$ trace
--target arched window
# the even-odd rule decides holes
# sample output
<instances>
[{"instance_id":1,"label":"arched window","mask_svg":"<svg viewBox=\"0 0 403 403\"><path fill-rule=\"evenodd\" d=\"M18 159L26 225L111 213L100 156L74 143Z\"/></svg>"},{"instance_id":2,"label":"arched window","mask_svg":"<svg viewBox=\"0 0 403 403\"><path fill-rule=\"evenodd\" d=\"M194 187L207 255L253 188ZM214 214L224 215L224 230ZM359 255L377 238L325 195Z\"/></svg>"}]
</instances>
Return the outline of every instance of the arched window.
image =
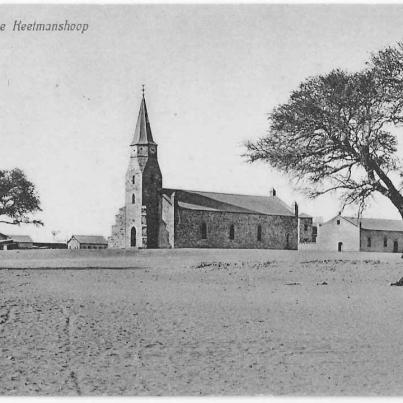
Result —
<instances>
[{"instance_id":1,"label":"arched window","mask_svg":"<svg viewBox=\"0 0 403 403\"><path fill-rule=\"evenodd\" d=\"M135 204L135 194L132 194L132 204Z\"/></svg>"},{"instance_id":2,"label":"arched window","mask_svg":"<svg viewBox=\"0 0 403 403\"><path fill-rule=\"evenodd\" d=\"M260 225L258 225L257 230L257 241L261 241L262 239L262 226Z\"/></svg>"},{"instance_id":3,"label":"arched window","mask_svg":"<svg viewBox=\"0 0 403 403\"><path fill-rule=\"evenodd\" d=\"M132 184L135 184L135 177L133 174L132 179Z\"/></svg>"},{"instance_id":4,"label":"arched window","mask_svg":"<svg viewBox=\"0 0 403 403\"><path fill-rule=\"evenodd\" d=\"M201 238L203 239L207 239L207 226L205 222L204 221L201 225Z\"/></svg>"},{"instance_id":5,"label":"arched window","mask_svg":"<svg viewBox=\"0 0 403 403\"><path fill-rule=\"evenodd\" d=\"M131 232L131 244L130 242L131 247L135 247L136 245L136 231L135 227L132 227Z\"/></svg>"},{"instance_id":6,"label":"arched window","mask_svg":"<svg viewBox=\"0 0 403 403\"><path fill-rule=\"evenodd\" d=\"M229 232L229 238L230 240L234 240L235 236L235 229L233 224L231 224Z\"/></svg>"}]
</instances>

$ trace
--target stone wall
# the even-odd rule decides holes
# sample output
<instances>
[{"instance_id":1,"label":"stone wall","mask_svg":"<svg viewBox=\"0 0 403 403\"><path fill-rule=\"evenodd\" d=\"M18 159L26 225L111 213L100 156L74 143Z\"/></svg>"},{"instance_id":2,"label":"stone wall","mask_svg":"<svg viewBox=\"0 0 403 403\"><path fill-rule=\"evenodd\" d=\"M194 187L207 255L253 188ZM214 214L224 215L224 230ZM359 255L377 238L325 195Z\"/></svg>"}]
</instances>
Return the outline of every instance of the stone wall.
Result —
<instances>
[{"instance_id":1,"label":"stone wall","mask_svg":"<svg viewBox=\"0 0 403 403\"><path fill-rule=\"evenodd\" d=\"M394 243L397 242L397 252L403 252L403 232L369 230L361 229L360 244L360 251L386 252L395 252ZM371 238L371 246L368 246L368 238ZM386 237L386 246L384 246L384 240Z\"/></svg>"},{"instance_id":2,"label":"stone wall","mask_svg":"<svg viewBox=\"0 0 403 403\"><path fill-rule=\"evenodd\" d=\"M142 176L142 206L145 206L147 211L146 218L146 223L147 231L146 235L147 239L147 244L142 246L150 248L157 248L159 245L160 215L161 214L160 207L160 193L162 186L162 177L156 156L150 156L145 166Z\"/></svg>"},{"instance_id":3,"label":"stone wall","mask_svg":"<svg viewBox=\"0 0 403 403\"><path fill-rule=\"evenodd\" d=\"M297 249L298 245L298 227L297 218L293 216L272 216L255 214L224 212L190 210L177 208L175 212L175 247L180 248L247 248L282 249ZM207 226L207 239L202 239L201 230L201 226L204 221ZM258 225L261 224L262 230L261 242L257 240ZM234 225L234 240L229 239L229 231L232 224Z\"/></svg>"},{"instance_id":4,"label":"stone wall","mask_svg":"<svg viewBox=\"0 0 403 403\"><path fill-rule=\"evenodd\" d=\"M174 248L174 210L175 194L173 191L172 194L163 193L161 197L161 204L160 208L161 212L160 228L159 233L159 248Z\"/></svg>"},{"instance_id":5,"label":"stone wall","mask_svg":"<svg viewBox=\"0 0 403 403\"><path fill-rule=\"evenodd\" d=\"M108 248L125 248L126 226L126 218L125 211L126 211L125 207L120 208L118 213L115 217L115 223L112 227L112 235L108 239Z\"/></svg>"},{"instance_id":6,"label":"stone wall","mask_svg":"<svg viewBox=\"0 0 403 403\"><path fill-rule=\"evenodd\" d=\"M299 220L299 242L302 243L312 243L312 224L313 220L312 217L300 217Z\"/></svg>"}]
</instances>

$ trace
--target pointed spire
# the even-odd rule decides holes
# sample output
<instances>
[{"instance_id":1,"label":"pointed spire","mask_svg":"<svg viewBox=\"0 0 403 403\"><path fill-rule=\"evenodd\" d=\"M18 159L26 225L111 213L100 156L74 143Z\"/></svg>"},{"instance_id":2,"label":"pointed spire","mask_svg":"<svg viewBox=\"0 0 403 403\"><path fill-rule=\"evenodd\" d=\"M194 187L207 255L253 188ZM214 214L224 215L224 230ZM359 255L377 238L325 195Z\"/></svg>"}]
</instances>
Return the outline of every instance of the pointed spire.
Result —
<instances>
[{"instance_id":1,"label":"pointed spire","mask_svg":"<svg viewBox=\"0 0 403 403\"><path fill-rule=\"evenodd\" d=\"M155 144L152 136L151 127L149 121L146 104L144 93L144 84L142 87L142 98L138 117L135 132L132 141L130 145L132 146L138 144Z\"/></svg>"}]
</instances>

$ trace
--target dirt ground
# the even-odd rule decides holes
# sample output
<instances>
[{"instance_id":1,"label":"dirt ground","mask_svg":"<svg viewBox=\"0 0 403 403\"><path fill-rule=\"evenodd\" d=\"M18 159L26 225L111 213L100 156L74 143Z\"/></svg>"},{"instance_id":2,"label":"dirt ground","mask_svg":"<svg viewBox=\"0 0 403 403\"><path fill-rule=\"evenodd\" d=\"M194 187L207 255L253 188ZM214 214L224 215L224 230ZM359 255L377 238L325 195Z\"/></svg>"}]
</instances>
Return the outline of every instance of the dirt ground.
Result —
<instances>
[{"instance_id":1,"label":"dirt ground","mask_svg":"<svg viewBox=\"0 0 403 403\"><path fill-rule=\"evenodd\" d=\"M403 278L403 259L394 254L232 250L157 250L132 252L98 251L0 251L0 395L369 395L403 395L403 287L391 287L390 283Z\"/></svg>"}]
</instances>

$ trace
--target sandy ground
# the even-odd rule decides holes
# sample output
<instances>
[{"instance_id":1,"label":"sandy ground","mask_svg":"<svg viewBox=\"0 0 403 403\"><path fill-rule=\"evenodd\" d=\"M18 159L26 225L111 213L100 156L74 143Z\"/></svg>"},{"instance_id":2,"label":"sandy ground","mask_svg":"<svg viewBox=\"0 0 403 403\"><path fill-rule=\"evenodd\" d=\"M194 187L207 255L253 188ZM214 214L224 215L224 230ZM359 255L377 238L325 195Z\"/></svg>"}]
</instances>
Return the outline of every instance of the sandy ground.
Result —
<instances>
[{"instance_id":1,"label":"sandy ground","mask_svg":"<svg viewBox=\"0 0 403 403\"><path fill-rule=\"evenodd\" d=\"M9 251L0 253L0 361L0 393L4 395L181 395L390 395L403 394L403 287L391 287L390 283L403 278L403 261L399 255L263 251L178 250L174 251L143 251L132 253L104 251Z\"/></svg>"}]
</instances>

